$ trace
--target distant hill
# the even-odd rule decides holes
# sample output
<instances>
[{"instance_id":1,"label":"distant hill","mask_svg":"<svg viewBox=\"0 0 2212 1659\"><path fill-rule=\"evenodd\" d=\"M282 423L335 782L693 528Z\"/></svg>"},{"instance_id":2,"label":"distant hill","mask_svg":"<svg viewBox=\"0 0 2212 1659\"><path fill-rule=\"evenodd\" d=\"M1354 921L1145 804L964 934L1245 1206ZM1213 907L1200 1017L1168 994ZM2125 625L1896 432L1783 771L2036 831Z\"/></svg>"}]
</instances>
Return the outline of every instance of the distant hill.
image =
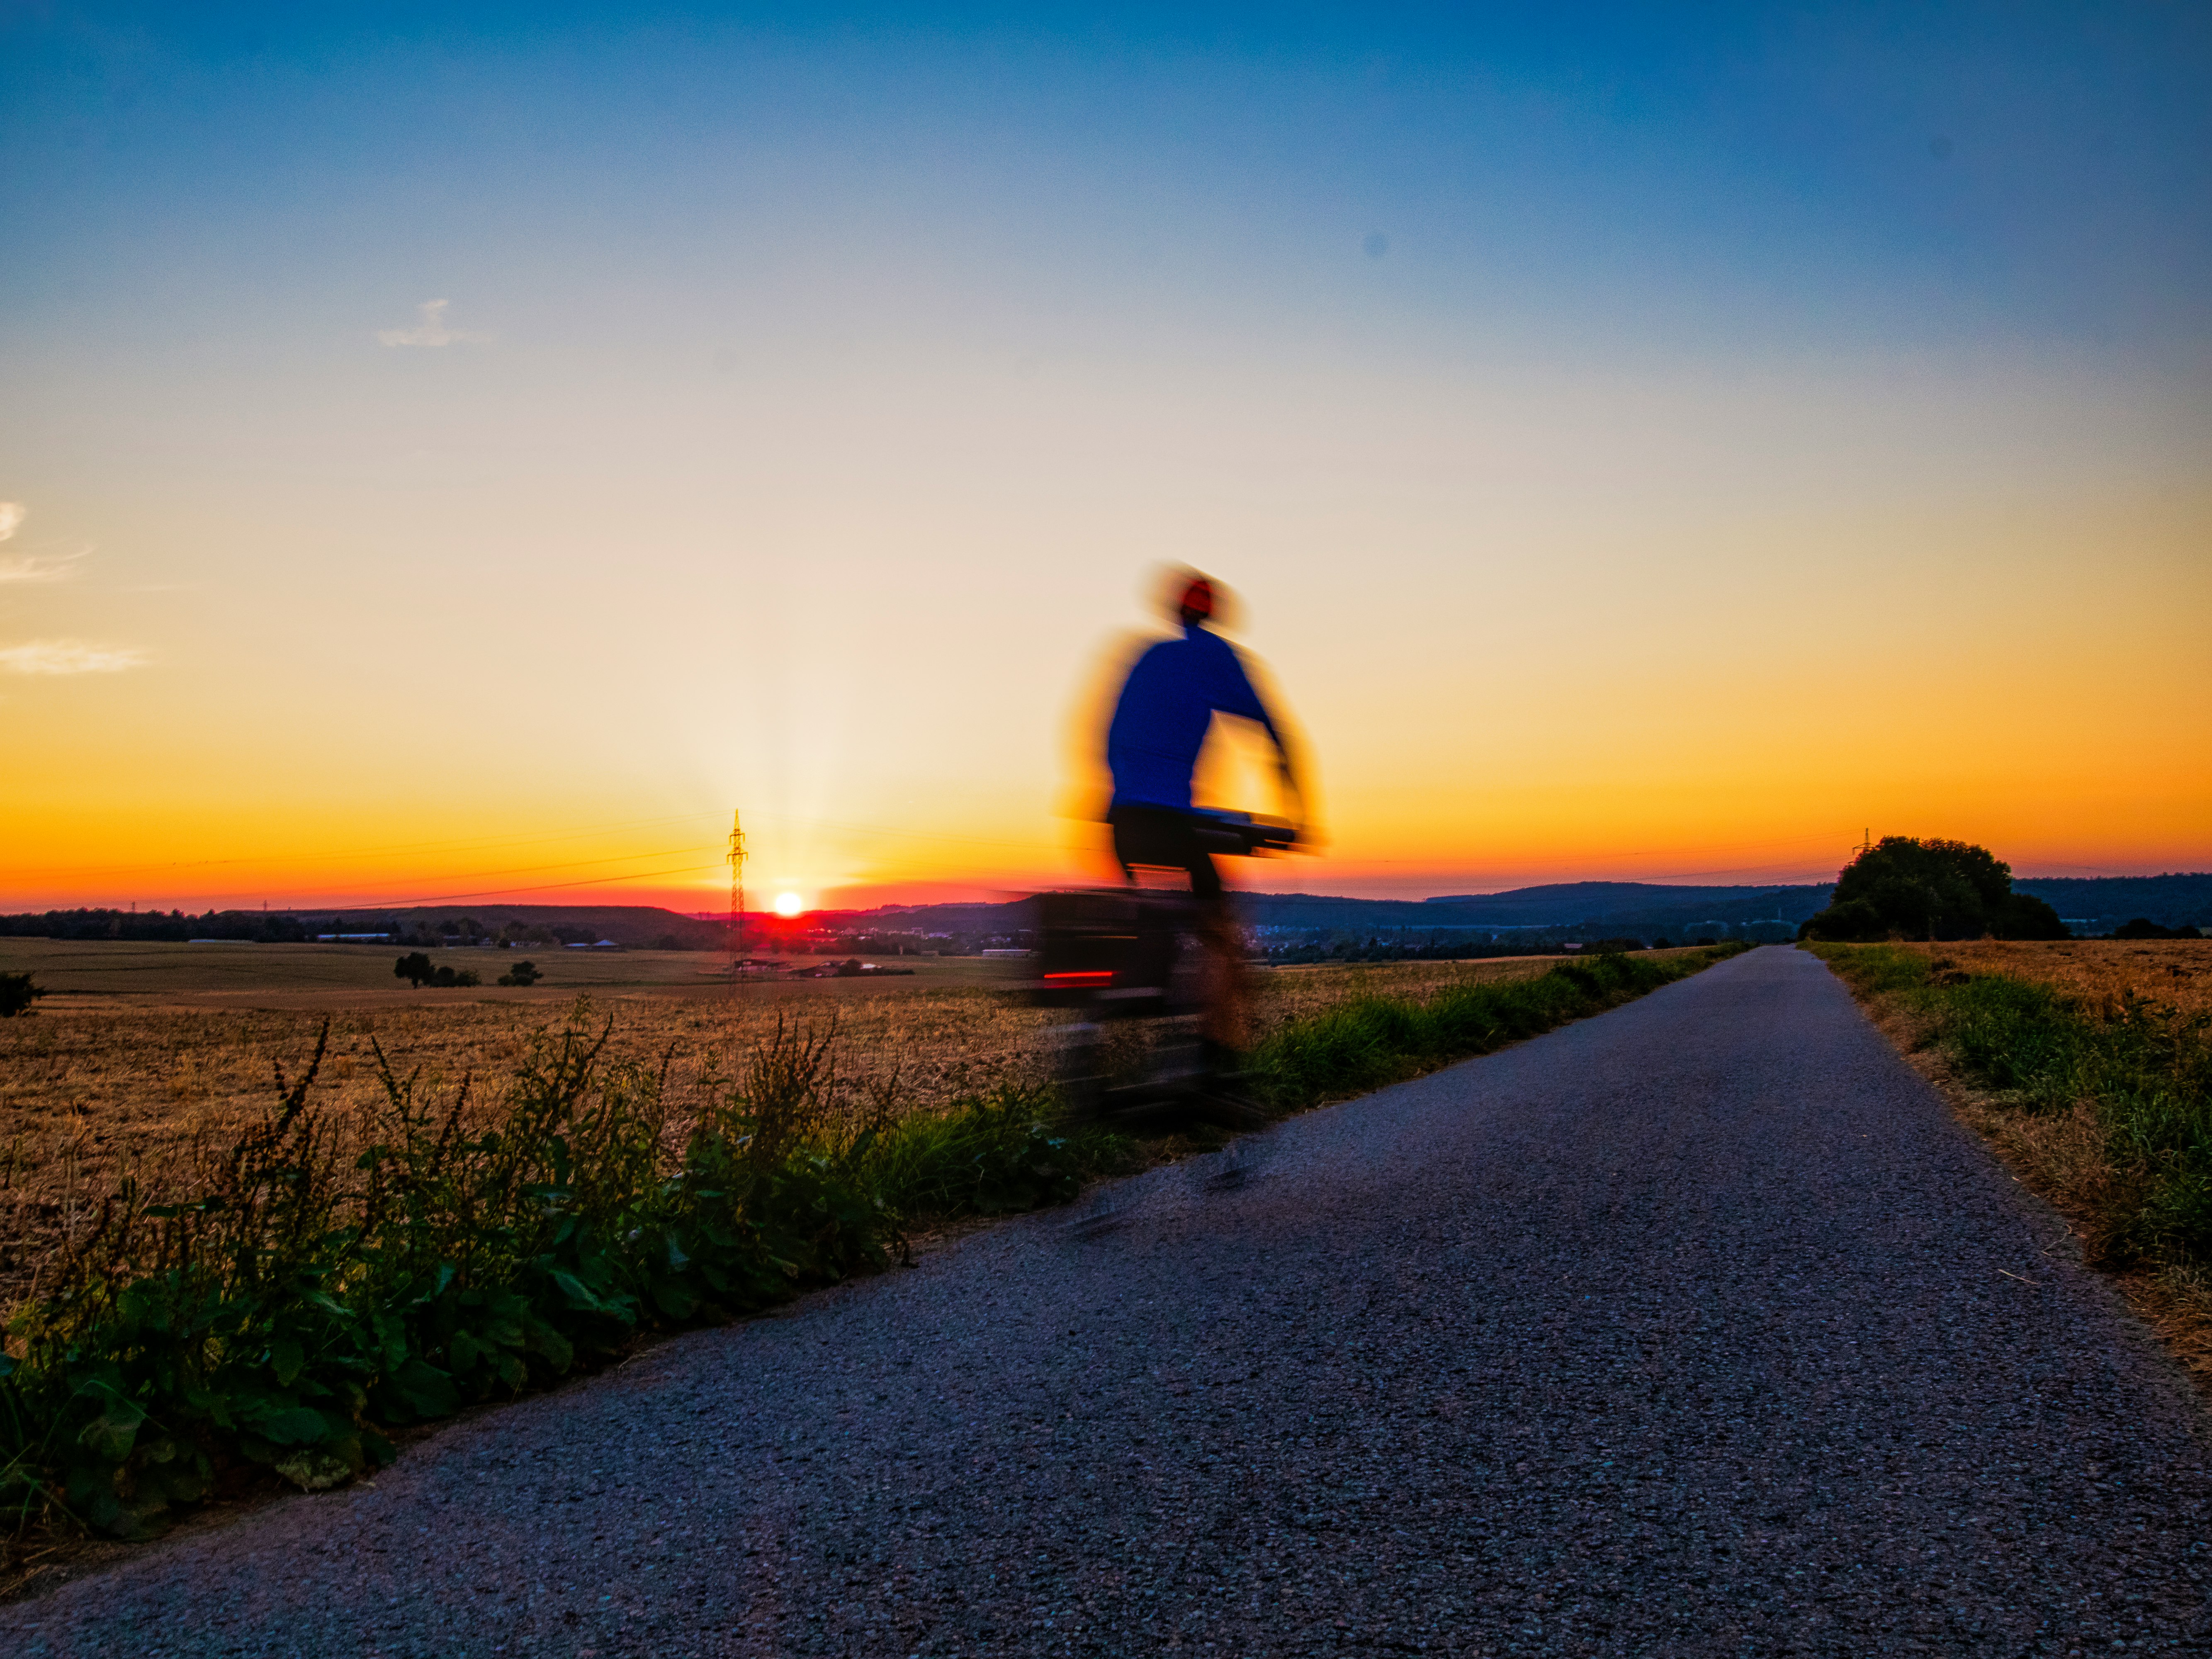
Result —
<instances>
[{"instance_id":1,"label":"distant hill","mask_svg":"<svg viewBox=\"0 0 2212 1659\"><path fill-rule=\"evenodd\" d=\"M1791 929L1829 903L1834 884L1706 886L1594 881L1541 885L1492 894L1442 896L1421 901L1389 901L1324 895L1243 893L1237 899L1247 924L1260 928L1413 935L1510 929L1563 929L1692 938L1704 922L1735 929L1765 921ZM2212 874L2016 881L2015 888L2047 900L2064 916L2087 920L2081 932L2102 932L2139 915L2166 926L2212 926ZM1018 929L1027 924L1022 901L1006 903L912 906L821 915L823 925L842 927L883 927L957 933Z\"/></svg>"},{"instance_id":2,"label":"distant hill","mask_svg":"<svg viewBox=\"0 0 2212 1659\"><path fill-rule=\"evenodd\" d=\"M2187 925L2212 927L2212 873L2197 872L2136 878L2019 878L2014 888L2048 902L2063 919L2091 925L2075 927L2076 933L2104 933L2139 916L2168 927Z\"/></svg>"},{"instance_id":3,"label":"distant hill","mask_svg":"<svg viewBox=\"0 0 2212 1659\"><path fill-rule=\"evenodd\" d=\"M388 928L394 932L441 933L455 928L466 918L490 933L511 924L589 931L594 939L605 939L634 948L649 947L672 938L680 948L709 948L721 945L726 930L722 921L704 921L658 906L452 905L387 910L358 910L345 912L295 912L319 933Z\"/></svg>"},{"instance_id":4,"label":"distant hill","mask_svg":"<svg viewBox=\"0 0 2212 1659\"><path fill-rule=\"evenodd\" d=\"M672 941L680 948L709 949L721 944L725 929L720 922L704 922L658 907L475 905L379 909L206 912L203 915L92 908L0 916L0 935L122 940L180 940L200 938L294 940L321 934L388 932L433 941L471 920L483 933L495 933L511 923L538 927L583 943L605 939L637 948Z\"/></svg>"},{"instance_id":5,"label":"distant hill","mask_svg":"<svg viewBox=\"0 0 2212 1659\"><path fill-rule=\"evenodd\" d=\"M1732 922L1772 920L1795 923L1827 906L1834 884L1705 886L1595 881L1544 885L1491 895L1445 896L1425 901L1423 909L1448 910L1471 921L1498 926L1540 926L1606 921L1711 920Z\"/></svg>"},{"instance_id":6,"label":"distant hill","mask_svg":"<svg viewBox=\"0 0 2212 1659\"><path fill-rule=\"evenodd\" d=\"M1305 894L1243 894L1238 899L1248 925L1264 929L1407 938L1522 929L1683 939L1697 936L1704 923L1739 931L1767 923L1755 936L1776 936L1826 906L1833 884L1693 886L1596 881L1541 885L1493 894L1444 896L1420 901L1390 901ZM203 915L86 908L0 917L0 935L164 940L204 937L294 939L326 933L391 932L434 939L471 921L489 934L514 924L631 946L716 949L725 945L724 923L648 906L452 905L391 909L208 912ZM2102 933L2138 915L2166 926L2212 927L2212 872L2136 878L2023 878L2014 887L2049 902L2081 933ZM1027 900L997 903L949 903L809 913L802 925L809 931L848 934L939 933L969 941L1017 933L1030 925ZM776 924L756 915L764 935Z\"/></svg>"}]
</instances>

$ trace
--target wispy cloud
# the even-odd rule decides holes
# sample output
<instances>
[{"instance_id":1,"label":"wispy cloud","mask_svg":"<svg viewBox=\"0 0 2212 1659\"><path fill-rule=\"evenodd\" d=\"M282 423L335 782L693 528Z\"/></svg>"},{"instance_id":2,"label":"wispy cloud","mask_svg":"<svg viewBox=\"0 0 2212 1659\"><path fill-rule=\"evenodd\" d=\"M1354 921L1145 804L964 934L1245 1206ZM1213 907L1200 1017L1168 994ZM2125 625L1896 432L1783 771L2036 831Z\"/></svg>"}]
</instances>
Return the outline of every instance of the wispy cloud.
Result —
<instances>
[{"instance_id":1,"label":"wispy cloud","mask_svg":"<svg viewBox=\"0 0 2212 1659\"><path fill-rule=\"evenodd\" d=\"M418 308L420 320L414 328L378 331L376 337L380 343L386 347L443 347L453 343L486 343L491 337L487 334L447 328L443 315L450 302L443 298L423 302Z\"/></svg>"},{"instance_id":2,"label":"wispy cloud","mask_svg":"<svg viewBox=\"0 0 2212 1659\"><path fill-rule=\"evenodd\" d=\"M72 554L58 557L42 558L27 556L9 559L0 559L0 584L14 582L49 582L61 580L69 574L72 567L92 550L88 547Z\"/></svg>"},{"instance_id":3,"label":"wispy cloud","mask_svg":"<svg viewBox=\"0 0 2212 1659\"><path fill-rule=\"evenodd\" d=\"M134 647L94 645L73 640L36 641L0 649L0 669L25 675L64 675L119 672L143 665L146 654Z\"/></svg>"},{"instance_id":4,"label":"wispy cloud","mask_svg":"<svg viewBox=\"0 0 2212 1659\"><path fill-rule=\"evenodd\" d=\"M88 546L73 554L58 557L21 556L0 559L0 584L14 582L44 582L58 580L69 574L70 568L93 550ZM0 544L11 539L27 515L25 507L19 502L0 501Z\"/></svg>"}]
</instances>

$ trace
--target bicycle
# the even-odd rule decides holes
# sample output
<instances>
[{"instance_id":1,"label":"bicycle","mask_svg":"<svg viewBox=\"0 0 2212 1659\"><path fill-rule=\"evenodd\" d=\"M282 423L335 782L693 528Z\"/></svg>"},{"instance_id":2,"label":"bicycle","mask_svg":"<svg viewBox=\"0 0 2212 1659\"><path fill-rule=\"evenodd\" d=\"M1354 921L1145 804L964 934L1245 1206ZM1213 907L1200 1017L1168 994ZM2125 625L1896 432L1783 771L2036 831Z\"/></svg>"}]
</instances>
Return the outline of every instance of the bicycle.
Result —
<instances>
[{"instance_id":1,"label":"bicycle","mask_svg":"<svg viewBox=\"0 0 2212 1659\"><path fill-rule=\"evenodd\" d=\"M1030 1004L1073 1014L1059 1031L1059 1081L1073 1118L1141 1128L1194 1119L1228 1129L1256 1127L1267 1115L1243 1094L1241 1078L1218 1070L1194 1029L1203 1006L1194 949L1197 905L1189 891L1133 886L1045 892L1036 896L1040 976L1022 988ZM1297 842L1297 828L1285 819L1200 808L1188 814L1206 851L1236 857L1288 849ZM1148 1064L1137 1080L1115 1085L1107 1073L1109 1028L1130 1022L1151 1022Z\"/></svg>"}]
</instances>

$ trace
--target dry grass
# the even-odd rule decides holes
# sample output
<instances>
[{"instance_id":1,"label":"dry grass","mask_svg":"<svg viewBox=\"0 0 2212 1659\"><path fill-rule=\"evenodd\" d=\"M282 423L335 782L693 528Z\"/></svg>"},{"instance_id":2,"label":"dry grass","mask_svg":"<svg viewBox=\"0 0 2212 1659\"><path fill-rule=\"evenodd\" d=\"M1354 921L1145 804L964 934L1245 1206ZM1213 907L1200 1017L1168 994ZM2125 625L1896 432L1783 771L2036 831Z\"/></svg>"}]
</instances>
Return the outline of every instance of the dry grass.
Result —
<instances>
[{"instance_id":1,"label":"dry grass","mask_svg":"<svg viewBox=\"0 0 2212 1659\"><path fill-rule=\"evenodd\" d=\"M2080 1000L2089 1009L2110 1013L2127 992L2172 1006L2189 1015L2212 1013L2212 940L2160 941L2081 940L2041 942L1984 940L1973 942L1908 945L1899 946L1940 959L1964 972L2005 974L2048 985Z\"/></svg>"},{"instance_id":2,"label":"dry grass","mask_svg":"<svg viewBox=\"0 0 2212 1659\"><path fill-rule=\"evenodd\" d=\"M332 1020L330 1051L315 1095L337 1117L379 1096L371 1038L403 1069L422 1068L426 1084L451 1087L471 1075L497 1085L523 1055L531 1035L568 1012L568 1001L396 995L379 990L343 1006L321 995L311 1006L243 1008L163 1006L86 996L0 1025L0 1317L27 1290L39 1266L125 1173L160 1188L200 1137L221 1143L230 1127L260 1114L271 1098L276 1065L297 1071L325 1017ZM678 1096L732 1066L782 1015L816 1027L837 1019L840 1091L856 1103L896 1078L904 1110L934 1109L1001 1081L1042 1083L1052 1074L1051 1014L1018 1006L1002 993L921 980L704 990L677 987L595 1005L614 1024L610 1057L672 1058ZM1256 975L1260 1035L1364 994L1425 996L1452 984L1542 973L1553 958L1320 966L1262 971Z\"/></svg>"},{"instance_id":3,"label":"dry grass","mask_svg":"<svg viewBox=\"0 0 2212 1659\"><path fill-rule=\"evenodd\" d=\"M1929 1024L1889 997L1864 995L1856 990L1870 1017L1912 1066L1934 1085L1961 1121L1982 1137L2016 1179L2058 1212L2078 1242L2093 1243L2106 1231L2113 1194L2124 1179L2106 1155L2106 1139L2087 1101L2064 1114L2024 1113L1975 1082L1930 1042ZM2192 941L2087 941L1977 942L1906 945L1932 957L1936 965L1982 973L1999 972L2052 986L2097 1012L2115 1012L2128 992L2173 1005L2192 1013L2212 1012L2212 943ZM2188 1267L2112 1274L2130 1306L2187 1370L2202 1395L2212 1402L2212 1280Z\"/></svg>"}]
</instances>

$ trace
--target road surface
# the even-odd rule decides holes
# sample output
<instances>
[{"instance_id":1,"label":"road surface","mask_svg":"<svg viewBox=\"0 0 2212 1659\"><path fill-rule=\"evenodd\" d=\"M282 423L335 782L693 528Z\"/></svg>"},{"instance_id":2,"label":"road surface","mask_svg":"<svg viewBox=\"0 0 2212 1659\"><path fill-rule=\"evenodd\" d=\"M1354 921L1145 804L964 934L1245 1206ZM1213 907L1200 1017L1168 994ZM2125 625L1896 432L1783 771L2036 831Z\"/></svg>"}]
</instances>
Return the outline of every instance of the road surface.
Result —
<instances>
[{"instance_id":1,"label":"road surface","mask_svg":"<svg viewBox=\"0 0 2212 1659\"><path fill-rule=\"evenodd\" d=\"M290 1501L0 1613L0 1650L14 1655L586 1655L2065 1654L2212 1650L2205 1418L2175 1370L2078 1257L2063 1226L1959 1129L1815 959L1779 947L1755 951L1608 1014L1106 1190L1097 1202L1000 1226L896 1273L811 1298L781 1316L684 1337L596 1380L454 1426L365 1488Z\"/></svg>"}]
</instances>

